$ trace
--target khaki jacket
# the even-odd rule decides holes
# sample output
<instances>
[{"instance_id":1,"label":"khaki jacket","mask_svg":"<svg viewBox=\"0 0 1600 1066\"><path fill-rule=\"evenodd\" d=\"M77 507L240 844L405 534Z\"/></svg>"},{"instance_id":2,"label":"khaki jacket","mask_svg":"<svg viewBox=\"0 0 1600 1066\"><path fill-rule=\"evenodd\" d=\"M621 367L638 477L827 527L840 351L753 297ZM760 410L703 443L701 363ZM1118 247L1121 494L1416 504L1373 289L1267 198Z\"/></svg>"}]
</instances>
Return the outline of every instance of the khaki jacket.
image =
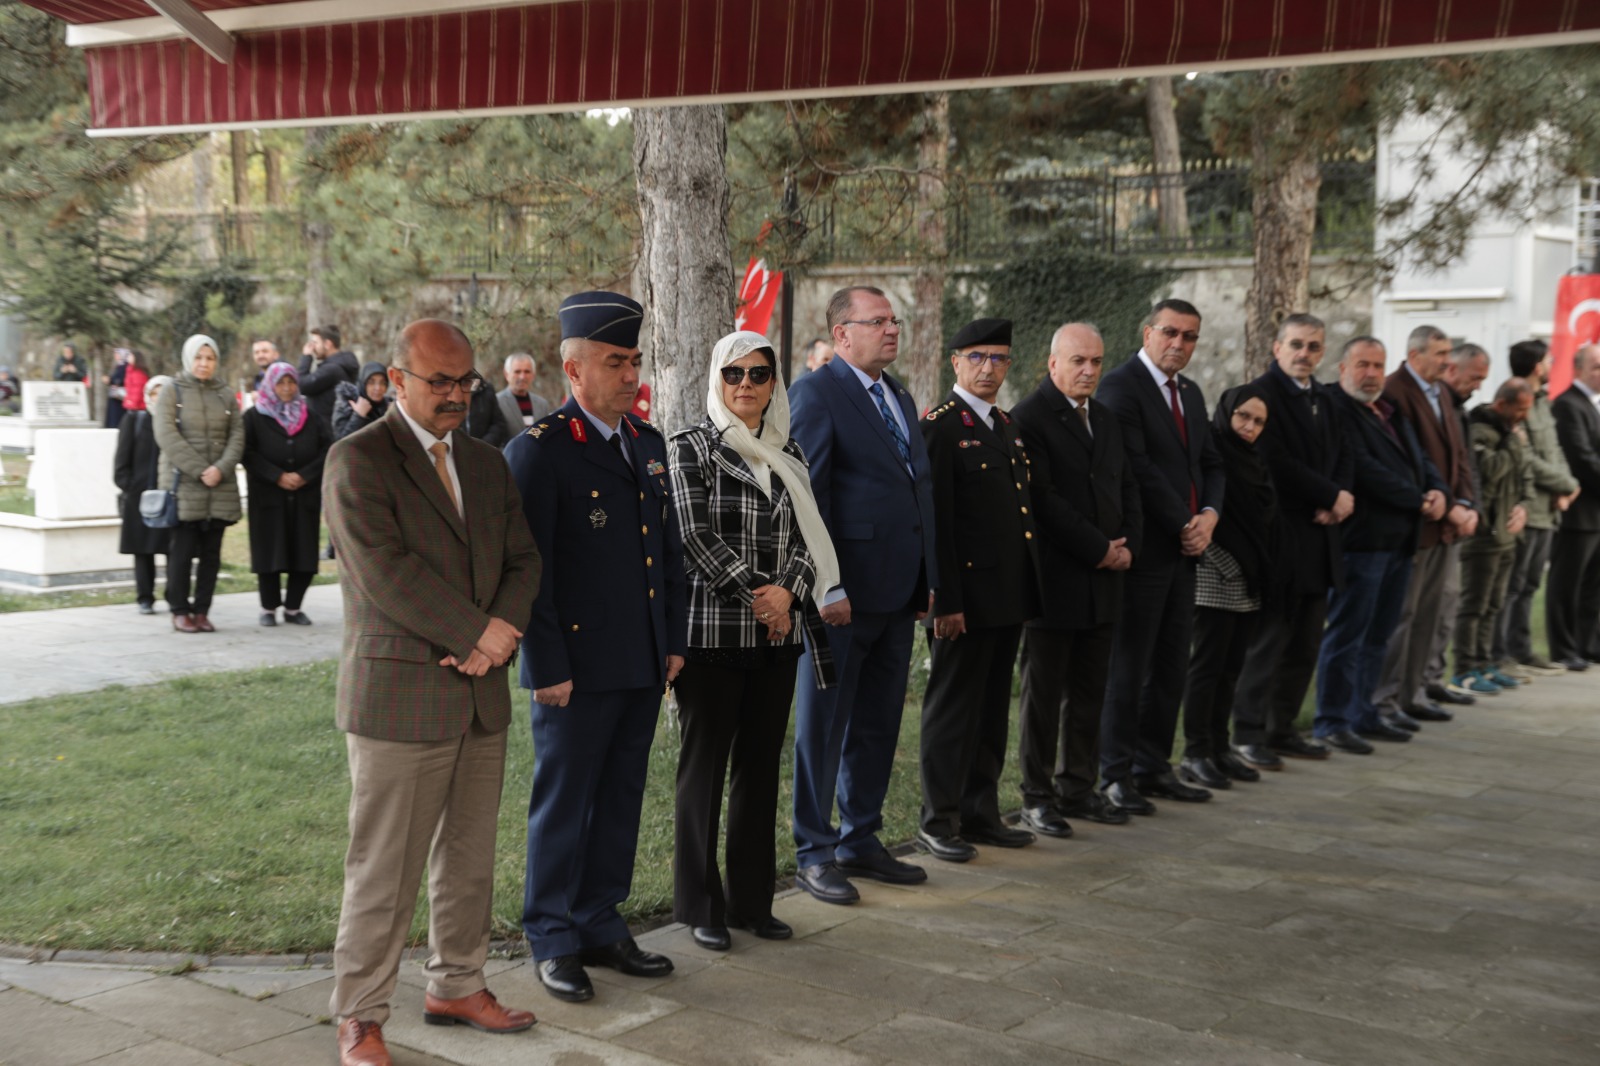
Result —
<instances>
[{"instance_id":1,"label":"khaki jacket","mask_svg":"<svg viewBox=\"0 0 1600 1066\"><path fill-rule=\"evenodd\" d=\"M217 380L200 381L187 372L176 375L173 386L160 390L152 415L155 438L160 451L158 488L172 488L175 468L182 476L178 483L178 517L181 522L210 520L235 523L243 516L236 472L245 447L244 427L233 393ZM207 488L199 479L204 470L214 465L223 477L215 488Z\"/></svg>"}]
</instances>

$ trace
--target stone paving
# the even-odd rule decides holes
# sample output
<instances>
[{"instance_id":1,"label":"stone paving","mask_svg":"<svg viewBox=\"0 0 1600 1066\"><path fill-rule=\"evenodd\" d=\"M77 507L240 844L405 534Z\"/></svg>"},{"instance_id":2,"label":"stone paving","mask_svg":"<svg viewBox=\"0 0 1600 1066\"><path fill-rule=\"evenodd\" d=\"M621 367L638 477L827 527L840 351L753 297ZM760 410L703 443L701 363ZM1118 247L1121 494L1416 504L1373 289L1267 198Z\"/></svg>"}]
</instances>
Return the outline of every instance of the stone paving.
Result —
<instances>
[{"instance_id":1,"label":"stone paving","mask_svg":"<svg viewBox=\"0 0 1600 1066\"><path fill-rule=\"evenodd\" d=\"M1383 1066L1594 1066L1600 1058L1600 674L1553 678L1481 705L1403 745L1383 745L1377 755L1302 763L1194 807L1163 803L1158 815L1121 828L1079 823L1077 837L1012 852L989 848L965 867L929 862L929 883L908 890L862 883L862 904L836 908L790 892L776 909L797 930L795 941L771 944L735 931L735 948L723 956L697 949L682 926L664 926L639 938L677 961L674 976L646 982L596 970L597 999L577 1006L551 1000L524 959L492 962L491 986L505 1003L535 1009L541 1023L526 1033L500 1036L422 1024L420 970L408 963L387 1036L400 1066L527 1064L816 1064L1159 1064ZM0 1061L15 1066L252 1064L270 1066L335 1063L334 1034L326 1018L329 971L221 964L178 976L123 966L0 959Z\"/></svg>"}]
</instances>

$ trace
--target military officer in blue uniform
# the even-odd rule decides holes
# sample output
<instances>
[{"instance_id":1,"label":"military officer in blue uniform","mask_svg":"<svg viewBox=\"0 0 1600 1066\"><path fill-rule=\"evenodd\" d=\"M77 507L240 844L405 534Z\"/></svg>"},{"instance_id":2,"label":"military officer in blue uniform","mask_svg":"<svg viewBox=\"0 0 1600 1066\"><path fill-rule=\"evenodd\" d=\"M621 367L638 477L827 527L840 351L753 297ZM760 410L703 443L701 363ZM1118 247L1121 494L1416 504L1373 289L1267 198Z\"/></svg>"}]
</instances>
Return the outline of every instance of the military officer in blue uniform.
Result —
<instances>
[{"instance_id":1,"label":"military officer in blue uniform","mask_svg":"<svg viewBox=\"0 0 1600 1066\"><path fill-rule=\"evenodd\" d=\"M523 642L521 684L532 690L531 721L536 760L530 799L523 926L543 985L558 999L583 1002L594 995L584 966L606 965L626 974L656 978L672 971L671 960L639 949L617 909L630 893L648 759L663 693L683 664L687 625L682 546L668 498L667 447L659 431L630 412L639 390L641 305L619 293L587 292L568 297L560 307L563 365L573 398L511 442L504 450L544 562L543 581Z\"/></svg>"}]
</instances>

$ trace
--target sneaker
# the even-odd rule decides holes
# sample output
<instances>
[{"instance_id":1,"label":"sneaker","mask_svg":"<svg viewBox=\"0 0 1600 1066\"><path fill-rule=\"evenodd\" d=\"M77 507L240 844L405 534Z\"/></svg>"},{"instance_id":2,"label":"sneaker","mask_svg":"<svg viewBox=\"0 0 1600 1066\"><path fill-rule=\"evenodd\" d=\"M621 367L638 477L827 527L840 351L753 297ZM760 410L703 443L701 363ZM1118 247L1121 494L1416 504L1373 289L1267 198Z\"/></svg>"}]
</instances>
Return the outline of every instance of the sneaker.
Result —
<instances>
[{"instance_id":1,"label":"sneaker","mask_svg":"<svg viewBox=\"0 0 1600 1066\"><path fill-rule=\"evenodd\" d=\"M1484 678L1504 689L1520 687L1525 681L1503 671L1497 667L1489 667L1480 672ZM1531 675L1525 680L1532 681Z\"/></svg>"},{"instance_id":2,"label":"sneaker","mask_svg":"<svg viewBox=\"0 0 1600 1066\"><path fill-rule=\"evenodd\" d=\"M1450 694L1454 696L1469 702L1474 698L1472 689L1457 683L1458 678L1444 683L1442 687Z\"/></svg>"},{"instance_id":3,"label":"sneaker","mask_svg":"<svg viewBox=\"0 0 1600 1066\"><path fill-rule=\"evenodd\" d=\"M1516 664L1524 671L1532 675L1558 676L1567 673L1565 668L1542 656L1535 655Z\"/></svg>"},{"instance_id":4,"label":"sneaker","mask_svg":"<svg viewBox=\"0 0 1600 1066\"><path fill-rule=\"evenodd\" d=\"M1471 671L1458 675L1452 679L1451 684L1462 688L1471 693L1488 696L1497 695L1502 691L1501 687L1478 671Z\"/></svg>"}]
</instances>

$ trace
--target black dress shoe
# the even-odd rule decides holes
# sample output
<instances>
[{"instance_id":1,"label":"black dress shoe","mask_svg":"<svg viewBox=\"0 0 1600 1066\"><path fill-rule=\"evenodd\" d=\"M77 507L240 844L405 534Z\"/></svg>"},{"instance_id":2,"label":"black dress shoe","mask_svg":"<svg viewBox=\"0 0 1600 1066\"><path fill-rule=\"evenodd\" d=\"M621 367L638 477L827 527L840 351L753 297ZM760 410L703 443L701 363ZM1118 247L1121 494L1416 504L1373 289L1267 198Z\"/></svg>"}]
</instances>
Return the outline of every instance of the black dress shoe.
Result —
<instances>
[{"instance_id":1,"label":"black dress shoe","mask_svg":"<svg viewBox=\"0 0 1600 1066\"><path fill-rule=\"evenodd\" d=\"M1096 792L1090 792L1076 800L1064 800L1057 803L1053 809L1062 816L1081 819L1109 825L1123 825L1129 821L1129 815L1127 811L1112 805L1104 796Z\"/></svg>"},{"instance_id":2,"label":"black dress shoe","mask_svg":"<svg viewBox=\"0 0 1600 1066\"><path fill-rule=\"evenodd\" d=\"M1457 692L1440 683L1431 683L1425 686L1425 692L1428 698L1436 704L1447 704L1463 706L1468 706L1476 703L1476 698L1469 693ZM1416 717L1416 712L1412 708L1411 713Z\"/></svg>"},{"instance_id":3,"label":"black dress shoe","mask_svg":"<svg viewBox=\"0 0 1600 1066\"><path fill-rule=\"evenodd\" d=\"M1359 736L1349 731L1343 731L1320 738L1323 743L1348 754L1369 755L1374 752L1374 748Z\"/></svg>"},{"instance_id":4,"label":"black dress shoe","mask_svg":"<svg viewBox=\"0 0 1600 1066\"><path fill-rule=\"evenodd\" d=\"M770 940L786 940L793 937L793 929L788 924L772 916L756 921L747 921L733 915L727 915L725 920L729 926L747 930L758 938Z\"/></svg>"},{"instance_id":5,"label":"black dress shoe","mask_svg":"<svg viewBox=\"0 0 1600 1066\"><path fill-rule=\"evenodd\" d=\"M540 961L537 967L539 979L553 997L569 1002L582 1002L594 998L594 989L577 955L567 955Z\"/></svg>"},{"instance_id":6,"label":"black dress shoe","mask_svg":"<svg viewBox=\"0 0 1600 1066\"><path fill-rule=\"evenodd\" d=\"M1073 829L1066 819L1051 806L1023 807L1021 815L1022 824L1041 834L1060 839L1073 837Z\"/></svg>"},{"instance_id":7,"label":"black dress shoe","mask_svg":"<svg viewBox=\"0 0 1600 1066\"><path fill-rule=\"evenodd\" d=\"M1020 848L1033 844L1036 840L1035 834L1024 829L1015 828L999 823L992 825L973 824L964 824L961 828L961 838L973 844L980 844L1008 848Z\"/></svg>"},{"instance_id":8,"label":"black dress shoe","mask_svg":"<svg viewBox=\"0 0 1600 1066\"><path fill-rule=\"evenodd\" d=\"M1145 816L1156 814L1156 807L1148 801L1130 781L1115 781L1105 787L1104 796L1107 803L1130 814Z\"/></svg>"},{"instance_id":9,"label":"black dress shoe","mask_svg":"<svg viewBox=\"0 0 1600 1066\"><path fill-rule=\"evenodd\" d=\"M1419 704L1406 708L1405 713L1419 722L1447 722L1453 720L1453 713L1434 703Z\"/></svg>"},{"instance_id":10,"label":"black dress shoe","mask_svg":"<svg viewBox=\"0 0 1600 1066\"><path fill-rule=\"evenodd\" d=\"M1221 790L1231 788L1232 782L1210 758L1185 758L1179 764L1176 773L1181 781L1211 789Z\"/></svg>"},{"instance_id":11,"label":"black dress shoe","mask_svg":"<svg viewBox=\"0 0 1600 1066\"><path fill-rule=\"evenodd\" d=\"M835 859L835 866L846 878L863 878L891 884L907 885L921 883L927 880L927 873L922 867L897 860L886 851L880 850L846 860Z\"/></svg>"},{"instance_id":12,"label":"black dress shoe","mask_svg":"<svg viewBox=\"0 0 1600 1066\"><path fill-rule=\"evenodd\" d=\"M801 867L795 874L795 883L819 901L836 904L853 904L859 900L859 894L833 862Z\"/></svg>"},{"instance_id":13,"label":"black dress shoe","mask_svg":"<svg viewBox=\"0 0 1600 1066\"><path fill-rule=\"evenodd\" d=\"M721 952L731 949L731 938L728 928L723 926L713 926L711 927L693 927L691 933L693 941L699 946L709 950Z\"/></svg>"},{"instance_id":14,"label":"black dress shoe","mask_svg":"<svg viewBox=\"0 0 1600 1066\"><path fill-rule=\"evenodd\" d=\"M955 863L964 863L977 856L977 849L958 836L944 836L931 834L926 830L919 830L915 838L916 845L937 859Z\"/></svg>"},{"instance_id":15,"label":"black dress shoe","mask_svg":"<svg viewBox=\"0 0 1600 1066\"><path fill-rule=\"evenodd\" d=\"M1417 720L1403 710L1397 710L1392 713L1381 715L1380 720L1392 727L1411 733L1419 732L1421 727Z\"/></svg>"},{"instance_id":16,"label":"black dress shoe","mask_svg":"<svg viewBox=\"0 0 1600 1066\"><path fill-rule=\"evenodd\" d=\"M1284 767L1283 760L1273 751L1265 745L1259 744L1235 745L1235 752L1242 761L1260 770L1281 771Z\"/></svg>"},{"instance_id":17,"label":"black dress shoe","mask_svg":"<svg viewBox=\"0 0 1600 1066\"><path fill-rule=\"evenodd\" d=\"M154 615L156 612L153 603L140 603L138 606L138 614L147 616Z\"/></svg>"},{"instance_id":18,"label":"black dress shoe","mask_svg":"<svg viewBox=\"0 0 1600 1066\"><path fill-rule=\"evenodd\" d=\"M1248 765L1236 754L1230 751L1214 758L1213 762L1221 772L1234 781L1245 782L1258 782L1261 774L1254 768Z\"/></svg>"},{"instance_id":19,"label":"black dress shoe","mask_svg":"<svg viewBox=\"0 0 1600 1066\"><path fill-rule=\"evenodd\" d=\"M1575 656L1561 659L1558 664L1573 672L1579 672L1586 671L1590 665L1589 660Z\"/></svg>"},{"instance_id":20,"label":"black dress shoe","mask_svg":"<svg viewBox=\"0 0 1600 1066\"><path fill-rule=\"evenodd\" d=\"M642 951L631 936L599 948L585 949L580 955L580 961L587 966L605 966L629 976L651 978L664 977L673 971L673 962L664 955Z\"/></svg>"},{"instance_id":21,"label":"black dress shoe","mask_svg":"<svg viewBox=\"0 0 1600 1066\"><path fill-rule=\"evenodd\" d=\"M1269 741L1270 748L1282 756L1317 760L1329 758L1329 749L1320 743L1308 741L1296 732L1286 736Z\"/></svg>"},{"instance_id":22,"label":"black dress shoe","mask_svg":"<svg viewBox=\"0 0 1600 1066\"><path fill-rule=\"evenodd\" d=\"M1208 790L1189 786L1180 781L1171 769L1154 774L1143 774L1135 775L1134 780L1135 787L1143 794L1162 797L1182 802L1203 802L1210 799L1212 794Z\"/></svg>"},{"instance_id":23,"label":"black dress shoe","mask_svg":"<svg viewBox=\"0 0 1600 1066\"><path fill-rule=\"evenodd\" d=\"M1366 739L1393 742L1409 742L1413 733L1379 719L1376 723L1366 728L1355 730L1359 736Z\"/></svg>"}]
</instances>

